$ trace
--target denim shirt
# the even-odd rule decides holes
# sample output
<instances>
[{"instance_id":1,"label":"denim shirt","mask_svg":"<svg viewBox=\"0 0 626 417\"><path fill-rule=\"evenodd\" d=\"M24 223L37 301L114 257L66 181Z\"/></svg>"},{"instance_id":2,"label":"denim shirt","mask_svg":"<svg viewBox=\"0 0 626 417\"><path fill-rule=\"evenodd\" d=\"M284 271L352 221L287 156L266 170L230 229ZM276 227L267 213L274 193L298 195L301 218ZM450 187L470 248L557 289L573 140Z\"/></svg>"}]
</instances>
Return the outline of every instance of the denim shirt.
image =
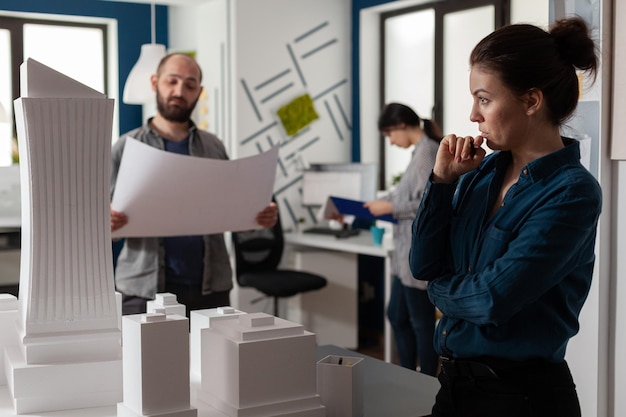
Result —
<instances>
[{"instance_id":1,"label":"denim shirt","mask_svg":"<svg viewBox=\"0 0 626 417\"><path fill-rule=\"evenodd\" d=\"M497 152L487 157L477 169L464 175L457 185L429 182L419 211L413 223L413 237L409 261L412 272L416 278L429 281L428 290L429 298L443 313L435 334L435 348L440 355L458 358L489 356L518 360L539 358L554 362L563 361L568 340L579 331L578 316L590 289L595 259L594 249L597 225L601 209L601 190L597 181L580 163L579 142L563 138L566 147L531 162L522 169L518 181L508 191L501 206L493 216L489 216L501 188L506 169L511 160L510 152Z\"/></svg>"}]
</instances>

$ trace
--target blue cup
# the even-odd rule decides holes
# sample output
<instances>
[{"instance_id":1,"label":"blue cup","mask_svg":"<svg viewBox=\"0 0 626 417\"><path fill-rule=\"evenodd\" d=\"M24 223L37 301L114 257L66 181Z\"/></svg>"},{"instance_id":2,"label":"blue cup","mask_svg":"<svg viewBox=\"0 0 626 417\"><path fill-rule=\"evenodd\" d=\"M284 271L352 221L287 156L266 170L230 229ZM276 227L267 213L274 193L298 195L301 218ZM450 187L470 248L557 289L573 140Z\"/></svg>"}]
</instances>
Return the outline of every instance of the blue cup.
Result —
<instances>
[{"instance_id":1,"label":"blue cup","mask_svg":"<svg viewBox=\"0 0 626 417\"><path fill-rule=\"evenodd\" d=\"M374 226L370 226L370 231L372 235L373 243L376 246L380 246L382 245L382 241L385 229L380 227Z\"/></svg>"}]
</instances>

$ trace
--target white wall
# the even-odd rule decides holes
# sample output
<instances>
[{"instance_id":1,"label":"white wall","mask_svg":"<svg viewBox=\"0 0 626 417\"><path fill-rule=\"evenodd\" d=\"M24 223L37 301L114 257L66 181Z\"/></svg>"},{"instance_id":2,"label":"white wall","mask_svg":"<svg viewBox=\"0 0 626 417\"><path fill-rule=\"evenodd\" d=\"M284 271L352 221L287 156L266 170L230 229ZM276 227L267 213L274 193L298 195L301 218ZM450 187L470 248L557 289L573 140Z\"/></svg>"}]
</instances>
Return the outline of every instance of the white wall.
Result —
<instances>
[{"instance_id":1,"label":"white wall","mask_svg":"<svg viewBox=\"0 0 626 417\"><path fill-rule=\"evenodd\" d=\"M240 158L266 151L273 145L281 144L275 188L285 227L294 227L298 219L304 219L309 225L315 222L313 213L300 205L301 162L349 162L351 147L350 10L350 0L211 0L195 7L171 7L170 17L171 49L195 50L205 75L204 86L208 96L205 103L199 103L199 111L196 120L204 116L207 120L208 130L215 132L227 143L231 158ZM287 136L276 114L277 109L306 92L312 97L319 119L311 123L308 128L291 137Z\"/></svg>"},{"instance_id":2,"label":"white wall","mask_svg":"<svg viewBox=\"0 0 626 417\"><path fill-rule=\"evenodd\" d=\"M215 134L225 141L227 148L232 157L233 143L230 133L230 113L227 103L231 73L230 61L227 54L230 47L229 29L231 25L229 18L230 0L211 0L194 6L169 6L169 43L170 51L188 51L195 52L197 60L203 71L203 83L204 90L198 102L193 118L199 127Z\"/></svg>"},{"instance_id":3,"label":"white wall","mask_svg":"<svg viewBox=\"0 0 626 417\"><path fill-rule=\"evenodd\" d=\"M614 344L611 351L606 352L609 362L613 364L614 375L610 375L614 384L610 401L614 403L614 412L611 416L617 417L626 416L626 398L623 394L623 387L626 387L626 358L624 354L626 350L626 306L622 300L626 299L626 286L623 278L626 274L626 257L622 255L626 249L626 222L623 213L623 209L626 205L626 162L615 162L616 180L613 188L616 201L614 203L617 209L613 221L612 227L615 232L615 246L611 255L615 257L616 263L610 296L608 298L612 303L614 310L614 318L609 329L614 332ZM621 393L616 391L621 389Z\"/></svg>"}]
</instances>

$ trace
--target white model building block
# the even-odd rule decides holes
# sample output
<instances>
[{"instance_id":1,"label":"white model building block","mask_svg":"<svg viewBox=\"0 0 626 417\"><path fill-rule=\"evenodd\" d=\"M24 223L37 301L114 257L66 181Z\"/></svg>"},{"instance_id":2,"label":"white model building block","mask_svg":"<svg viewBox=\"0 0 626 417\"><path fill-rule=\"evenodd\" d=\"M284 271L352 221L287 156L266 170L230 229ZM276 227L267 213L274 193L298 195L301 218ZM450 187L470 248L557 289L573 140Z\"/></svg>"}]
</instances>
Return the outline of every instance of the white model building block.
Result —
<instances>
[{"instance_id":1,"label":"white model building block","mask_svg":"<svg viewBox=\"0 0 626 417\"><path fill-rule=\"evenodd\" d=\"M329 355L317 362L317 390L327 411L327 417L363 417L364 413L363 381L363 358L355 357Z\"/></svg>"},{"instance_id":2,"label":"white model building block","mask_svg":"<svg viewBox=\"0 0 626 417\"><path fill-rule=\"evenodd\" d=\"M122 296L121 292L115 291L115 297L116 307L118 318L118 327L121 332L122 326Z\"/></svg>"},{"instance_id":3,"label":"white model building block","mask_svg":"<svg viewBox=\"0 0 626 417\"><path fill-rule=\"evenodd\" d=\"M186 317L178 315L168 315L160 313L148 313L123 316L123 382L124 402L117 405L118 417L197 417L197 410L190 406L189 349L189 322Z\"/></svg>"},{"instance_id":4,"label":"white model building block","mask_svg":"<svg viewBox=\"0 0 626 417\"><path fill-rule=\"evenodd\" d=\"M182 316L186 316L186 306L182 304L178 303L176 295L171 293L157 293L154 300L149 300L147 303L146 313L154 313L156 309L160 308L164 308L167 314L177 314Z\"/></svg>"},{"instance_id":5,"label":"white model building block","mask_svg":"<svg viewBox=\"0 0 626 417\"><path fill-rule=\"evenodd\" d=\"M4 352L5 348L11 346L17 346L19 342L17 329L18 309L18 300L13 294L0 294L0 387L7 384L4 362L5 364Z\"/></svg>"},{"instance_id":6,"label":"white model building block","mask_svg":"<svg viewBox=\"0 0 626 417\"><path fill-rule=\"evenodd\" d=\"M316 390L316 347L315 334L305 331L302 325L261 313L252 313L239 316L239 320L224 320L211 323L211 328L201 329L202 357L202 373L201 386L196 399L231 417L264 417L268 416L311 417L325 417L325 409Z\"/></svg>"},{"instance_id":7,"label":"white model building block","mask_svg":"<svg viewBox=\"0 0 626 417\"><path fill-rule=\"evenodd\" d=\"M194 310L190 312L190 369L192 381L200 382L201 376L201 354L202 350L200 333L201 329L211 327L211 323L221 320L237 319L241 315L246 313L229 306L225 306L211 309ZM204 353L210 355L210 351Z\"/></svg>"},{"instance_id":8,"label":"white model building block","mask_svg":"<svg viewBox=\"0 0 626 417\"><path fill-rule=\"evenodd\" d=\"M19 346L6 348L5 364L9 389L16 413L32 413L117 404L122 398L121 336L114 294L109 198L110 158L114 100L32 59L28 59L21 65L21 97L14 102L20 159L22 227L19 310L17 324Z\"/></svg>"},{"instance_id":9,"label":"white model building block","mask_svg":"<svg viewBox=\"0 0 626 417\"><path fill-rule=\"evenodd\" d=\"M117 403L121 398L122 360L84 362L71 362L63 364L31 365L26 363L19 347L12 346L5 349L8 387L13 397L13 403L16 414L29 414L43 412L42 410L61 410L107 406Z\"/></svg>"}]
</instances>

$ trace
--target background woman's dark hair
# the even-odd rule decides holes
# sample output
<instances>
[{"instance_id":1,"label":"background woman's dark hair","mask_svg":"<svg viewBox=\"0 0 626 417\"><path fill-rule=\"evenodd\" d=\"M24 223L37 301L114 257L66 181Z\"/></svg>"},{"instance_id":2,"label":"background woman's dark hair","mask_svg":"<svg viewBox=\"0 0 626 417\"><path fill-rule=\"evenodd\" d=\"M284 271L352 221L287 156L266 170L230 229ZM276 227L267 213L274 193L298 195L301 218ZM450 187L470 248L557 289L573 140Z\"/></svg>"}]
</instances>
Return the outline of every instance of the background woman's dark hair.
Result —
<instances>
[{"instance_id":1,"label":"background woman's dark hair","mask_svg":"<svg viewBox=\"0 0 626 417\"><path fill-rule=\"evenodd\" d=\"M579 94L579 84L576 68L590 73L595 81L599 64L597 54L597 48L590 36L588 26L582 18L576 16L556 21L547 32L535 26L526 24L509 25L496 30L478 43L472 52L470 58L470 66L477 66L486 71L496 73L507 86L520 95L534 88L540 89L546 99L550 120L559 126L571 116L577 105Z\"/></svg>"},{"instance_id":2,"label":"background woman's dark hair","mask_svg":"<svg viewBox=\"0 0 626 417\"><path fill-rule=\"evenodd\" d=\"M389 128L395 127L402 124L423 129L426 135L433 140L440 141L443 137L441 129L434 121L426 119L421 119L414 110L404 104L392 102L385 105L381 111L378 121L378 128L381 132Z\"/></svg>"}]
</instances>

